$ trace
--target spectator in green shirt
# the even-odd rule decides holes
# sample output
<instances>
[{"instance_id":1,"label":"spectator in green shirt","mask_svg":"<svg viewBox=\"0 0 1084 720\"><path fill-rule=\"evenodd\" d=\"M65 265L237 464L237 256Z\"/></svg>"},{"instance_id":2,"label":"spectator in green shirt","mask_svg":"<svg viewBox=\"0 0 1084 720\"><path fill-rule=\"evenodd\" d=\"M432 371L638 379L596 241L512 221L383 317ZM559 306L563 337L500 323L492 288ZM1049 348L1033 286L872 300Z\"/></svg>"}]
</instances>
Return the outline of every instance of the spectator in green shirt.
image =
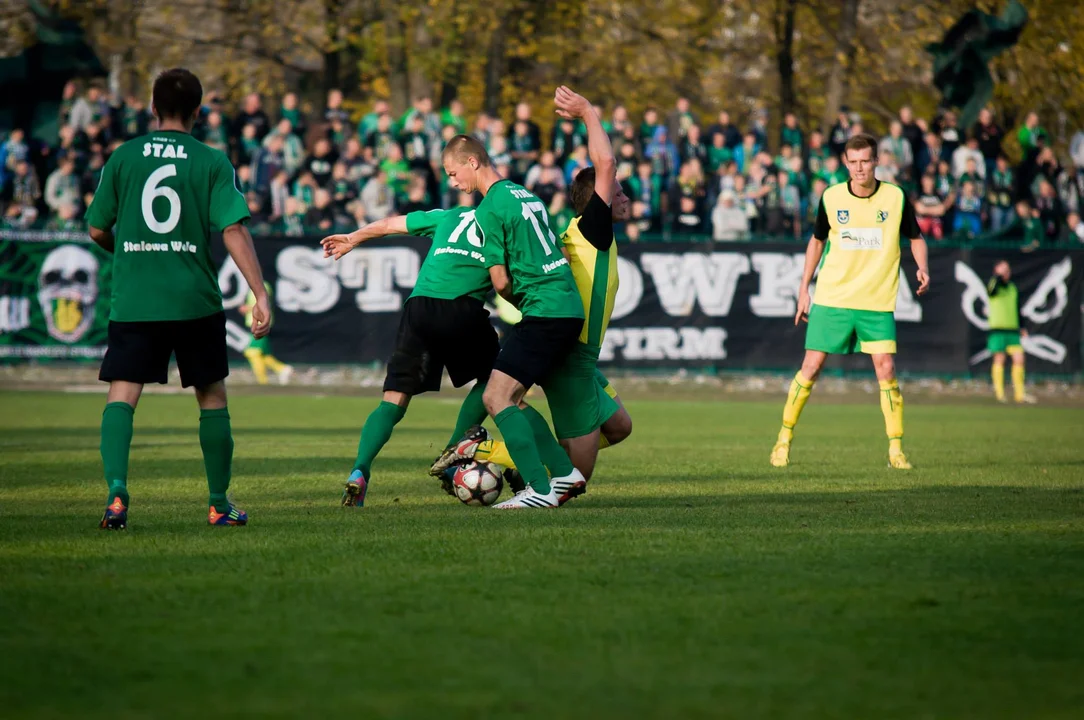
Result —
<instances>
[{"instance_id":1,"label":"spectator in green shirt","mask_svg":"<svg viewBox=\"0 0 1084 720\"><path fill-rule=\"evenodd\" d=\"M803 134L798 124L797 116L793 112L789 112L785 116L783 125L781 129L781 145L791 147L795 153L801 153L803 149Z\"/></svg>"},{"instance_id":2,"label":"spectator in green shirt","mask_svg":"<svg viewBox=\"0 0 1084 720\"><path fill-rule=\"evenodd\" d=\"M462 102L457 98L451 100L448 107L444 108L441 114L441 121L443 126L453 126L455 129L455 134L465 134L467 126Z\"/></svg>"},{"instance_id":3,"label":"spectator in green shirt","mask_svg":"<svg viewBox=\"0 0 1084 720\"><path fill-rule=\"evenodd\" d=\"M1030 151L1037 149L1041 142L1049 144L1049 136L1046 130L1039 125L1039 115L1035 112L1029 112L1025 119L1024 123L1017 132L1017 137L1022 150L1026 154Z\"/></svg>"},{"instance_id":4,"label":"spectator in green shirt","mask_svg":"<svg viewBox=\"0 0 1084 720\"><path fill-rule=\"evenodd\" d=\"M373 106L373 110L361 118L358 127L358 136L364 143L371 133L376 131L380 117L389 114L390 110L389 103L385 100L377 100Z\"/></svg>"}]
</instances>

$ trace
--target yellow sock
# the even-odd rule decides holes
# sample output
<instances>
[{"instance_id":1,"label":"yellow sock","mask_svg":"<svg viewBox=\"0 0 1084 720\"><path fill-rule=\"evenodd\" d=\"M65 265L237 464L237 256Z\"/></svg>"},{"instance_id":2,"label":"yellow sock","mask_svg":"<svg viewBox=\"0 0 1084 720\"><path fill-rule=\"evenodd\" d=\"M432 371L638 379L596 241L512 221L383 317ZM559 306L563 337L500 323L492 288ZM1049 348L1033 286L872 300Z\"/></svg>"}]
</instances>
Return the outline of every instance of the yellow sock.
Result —
<instances>
[{"instance_id":1,"label":"yellow sock","mask_svg":"<svg viewBox=\"0 0 1084 720\"><path fill-rule=\"evenodd\" d=\"M516 468L515 464L504 442L499 440L486 440L479 444L474 456L474 460L494 463L509 468Z\"/></svg>"},{"instance_id":2,"label":"yellow sock","mask_svg":"<svg viewBox=\"0 0 1084 720\"><path fill-rule=\"evenodd\" d=\"M608 440L605 435L600 432L599 439L599 448L604 449L610 446L610 442Z\"/></svg>"},{"instance_id":3,"label":"yellow sock","mask_svg":"<svg viewBox=\"0 0 1084 720\"><path fill-rule=\"evenodd\" d=\"M244 351L244 355L248 361L256 377L258 384L264 385L268 383L267 372L262 351L255 349L249 349Z\"/></svg>"},{"instance_id":4,"label":"yellow sock","mask_svg":"<svg viewBox=\"0 0 1084 720\"><path fill-rule=\"evenodd\" d=\"M1011 371L1011 376L1015 401L1019 402L1023 400L1025 393L1025 369L1023 365L1013 364Z\"/></svg>"},{"instance_id":5,"label":"yellow sock","mask_svg":"<svg viewBox=\"0 0 1084 720\"><path fill-rule=\"evenodd\" d=\"M903 433L903 400L897 379L886 381L880 381L880 404L885 420L886 433L890 441L890 451L901 449Z\"/></svg>"},{"instance_id":6,"label":"yellow sock","mask_svg":"<svg viewBox=\"0 0 1084 720\"><path fill-rule=\"evenodd\" d=\"M801 413L810 395L814 382L806 379L799 370L793 379L789 389L786 403L784 407L782 427L779 433L778 440L782 442L790 442L793 437L793 431L799 419Z\"/></svg>"},{"instance_id":7,"label":"yellow sock","mask_svg":"<svg viewBox=\"0 0 1084 720\"><path fill-rule=\"evenodd\" d=\"M993 364L991 368L991 372L995 395L998 400L1003 400L1005 396L1004 369L1004 364ZM1014 381L1015 383L1015 374Z\"/></svg>"},{"instance_id":8,"label":"yellow sock","mask_svg":"<svg viewBox=\"0 0 1084 720\"><path fill-rule=\"evenodd\" d=\"M266 353L263 357L266 367L272 372L277 373L281 372L287 366L283 363L273 356Z\"/></svg>"}]
</instances>

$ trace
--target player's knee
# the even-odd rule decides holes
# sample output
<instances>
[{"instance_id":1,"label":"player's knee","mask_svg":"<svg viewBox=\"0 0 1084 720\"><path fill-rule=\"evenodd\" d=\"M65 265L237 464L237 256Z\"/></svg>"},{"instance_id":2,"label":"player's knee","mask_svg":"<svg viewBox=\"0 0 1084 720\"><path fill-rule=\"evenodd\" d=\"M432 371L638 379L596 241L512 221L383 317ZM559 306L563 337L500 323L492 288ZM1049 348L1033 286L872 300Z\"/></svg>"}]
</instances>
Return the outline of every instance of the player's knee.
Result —
<instances>
[{"instance_id":1,"label":"player's knee","mask_svg":"<svg viewBox=\"0 0 1084 720\"><path fill-rule=\"evenodd\" d=\"M609 445L613 446L627 439L632 433L633 426L631 417L626 411L622 410L614 415L603 427L602 431Z\"/></svg>"},{"instance_id":2,"label":"player's knee","mask_svg":"<svg viewBox=\"0 0 1084 720\"><path fill-rule=\"evenodd\" d=\"M227 407L227 397L225 383L222 381L218 381L202 387L195 388L196 397L200 408L206 410L219 409Z\"/></svg>"},{"instance_id":3,"label":"player's knee","mask_svg":"<svg viewBox=\"0 0 1084 720\"><path fill-rule=\"evenodd\" d=\"M1014 352L1012 356L1013 365L1018 367L1023 366L1025 361L1025 357L1023 352Z\"/></svg>"},{"instance_id":4,"label":"player's knee","mask_svg":"<svg viewBox=\"0 0 1084 720\"><path fill-rule=\"evenodd\" d=\"M885 355L873 356L873 363L877 377L881 380L888 380L894 378L894 364L893 355Z\"/></svg>"},{"instance_id":5,"label":"player's knee","mask_svg":"<svg viewBox=\"0 0 1084 720\"><path fill-rule=\"evenodd\" d=\"M994 353L992 361L993 365L999 366L1003 366L1005 363L1005 353Z\"/></svg>"}]
</instances>

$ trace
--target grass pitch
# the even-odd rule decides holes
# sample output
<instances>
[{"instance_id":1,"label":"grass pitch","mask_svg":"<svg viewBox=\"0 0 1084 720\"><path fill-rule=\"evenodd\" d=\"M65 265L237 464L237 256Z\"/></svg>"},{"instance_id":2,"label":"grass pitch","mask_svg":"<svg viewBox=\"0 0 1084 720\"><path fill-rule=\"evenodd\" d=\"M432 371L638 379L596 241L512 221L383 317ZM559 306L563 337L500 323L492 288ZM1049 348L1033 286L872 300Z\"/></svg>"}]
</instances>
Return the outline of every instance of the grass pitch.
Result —
<instances>
[{"instance_id":1,"label":"grass pitch","mask_svg":"<svg viewBox=\"0 0 1084 720\"><path fill-rule=\"evenodd\" d=\"M0 711L4 717L291 717L788 718L1080 718L1084 700L1084 410L929 404L909 398L907 447L916 471L889 471L877 399L853 405L809 402L788 469L778 472L766 464L782 402L629 402L636 428L628 444L604 451L589 494L557 512L502 513L465 507L441 492L424 471L451 429L456 400L417 400L376 465L367 508L355 512L338 507L339 493L372 398L236 395L231 403L236 448L233 497L253 518L248 528L208 528L195 403L190 396L145 396L137 413L130 474L130 530L120 534L96 530L106 495L97 448L102 395L3 393L0 402Z\"/></svg>"}]
</instances>

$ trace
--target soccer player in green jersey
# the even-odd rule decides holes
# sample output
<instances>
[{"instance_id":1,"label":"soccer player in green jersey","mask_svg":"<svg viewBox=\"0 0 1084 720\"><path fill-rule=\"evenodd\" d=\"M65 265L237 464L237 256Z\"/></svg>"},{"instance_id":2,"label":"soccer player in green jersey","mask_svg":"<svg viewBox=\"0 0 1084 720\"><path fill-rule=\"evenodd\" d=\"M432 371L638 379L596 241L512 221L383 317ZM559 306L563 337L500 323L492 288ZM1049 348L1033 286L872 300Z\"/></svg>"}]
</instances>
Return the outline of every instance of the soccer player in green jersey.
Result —
<instances>
[{"instance_id":1,"label":"soccer player in green jersey","mask_svg":"<svg viewBox=\"0 0 1084 720\"><path fill-rule=\"evenodd\" d=\"M1004 376L1006 353L1012 357L1012 383L1015 403L1036 403L1035 398L1025 392L1025 354L1020 340L1028 334L1020 326L1019 299L1017 288L1011 279L1011 268L1007 260L1000 260L995 265L992 276L988 283L989 309L988 315L989 329L987 347L993 356L991 371L995 395L999 402L1006 402Z\"/></svg>"},{"instance_id":2,"label":"soccer player in green jersey","mask_svg":"<svg viewBox=\"0 0 1084 720\"><path fill-rule=\"evenodd\" d=\"M813 235L808 244L803 274L799 288L795 324L808 321L803 365L793 379L783 413L783 423L769 458L773 467L788 466L794 429L828 354L847 354L859 351L870 355L880 388L881 407L889 443L889 465L896 469L912 468L902 449L903 425L903 400L895 373L896 332L894 314L898 294L901 239L907 239L917 264L917 296L926 293L929 283L927 246L921 235L911 203L898 186L875 179L878 142L863 133L848 140L843 154L851 180L828 187L821 197ZM809 286L819 266L815 298L810 297Z\"/></svg>"},{"instance_id":3,"label":"soccer player in green jersey","mask_svg":"<svg viewBox=\"0 0 1084 720\"><path fill-rule=\"evenodd\" d=\"M233 445L224 379L228 375L225 316L210 247L210 227L221 229L226 247L254 294L252 334L258 339L267 335L271 321L270 305L252 241L243 223L249 216L245 199L237 188L232 164L224 154L197 141L189 134L202 101L202 87L197 77L185 69L171 69L160 74L154 82L152 110L159 124L156 131L129 141L113 152L102 171L100 182L86 217L92 240L114 255L108 345L99 377L110 384L101 426L101 454L109 491L102 529L125 529L129 502L127 481L134 412L145 383L167 383L170 355L175 355L183 387L194 387L200 410L199 436L210 493L208 519L211 525L245 525L248 515L228 501Z\"/></svg>"},{"instance_id":4,"label":"soccer player in green jersey","mask_svg":"<svg viewBox=\"0 0 1084 720\"><path fill-rule=\"evenodd\" d=\"M602 340L609 322L618 289L617 246L614 240L613 222L628 219L630 202L616 179L616 164L610 141L592 105L584 98L563 85L555 93L556 110L563 118L583 120L588 136L588 150L592 165L578 173L569 191L577 214L561 239L586 313L574 351L542 382L553 418L554 432L576 468L589 480L596 464L598 449L622 442L632 431L632 420L613 387L597 368ZM460 458L492 462L511 467L515 464L508 451L506 442L483 438L479 443L462 443Z\"/></svg>"},{"instance_id":5,"label":"soccer player in green jersey","mask_svg":"<svg viewBox=\"0 0 1084 720\"><path fill-rule=\"evenodd\" d=\"M495 290L522 312L523 319L509 330L482 397L487 411L494 419L527 486L511 499L495 506L501 509L558 507L561 498L582 490L586 482L553 435L543 416L522 401L527 388L546 379L573 352L584 322L584 310L562 244L550 230L545 203L521 186L498 176L483 145L473 137L458 135L449 141L441 158L451 186L466 193L478 191L484 196L475 214L485 260ZM456 460L455 447L447 449L430 470L437 475Z\"/></svg>"},{"instance_id":6,"label":"soccer player in green jersey","mask_svg":"<svg viewBox=\"0 0 1084 720\"><path fill-rule=\"evenodd\" d=\"M445 367L455 388L477 380L463 403L449 444L486 418L483 393L500 346L483 301L492 287L482 251L482 241L472 208L453 208L391 217L371 223L350 234L332 235L321 240L326 256L338 260L364 241L389 235L409 234L434 238L412 292L403 309L395 348L388 363L382 402L372 411L364 423L353 468L348 476L342 501L344 506L362 506L370 483L372 461L390 438L395 425L403 418L412 396L428 391L439 391ZM444 490L452 492L450 482L445 479Z\"/></svg>"},{"instance_id":7,"label":"soccer player in green jersey","mask_svg":"<svg viewBox=\"0 0 1084 720\"><path fill-rule=\"evenodd\" d=\"M293 373L293 368L277 359L271 352L270 338L266 336L262 337L253 336L243 353L260 385L268 384L268 371L275 372L281 384L286 384ZM256 302L255 295L250 289L243 304L239 309L244 317L246 327L252 329L255 323L253 311ZM270 302L272 296L270 284L265 282L264 286Z\"/></svg>"}]
</instances>

